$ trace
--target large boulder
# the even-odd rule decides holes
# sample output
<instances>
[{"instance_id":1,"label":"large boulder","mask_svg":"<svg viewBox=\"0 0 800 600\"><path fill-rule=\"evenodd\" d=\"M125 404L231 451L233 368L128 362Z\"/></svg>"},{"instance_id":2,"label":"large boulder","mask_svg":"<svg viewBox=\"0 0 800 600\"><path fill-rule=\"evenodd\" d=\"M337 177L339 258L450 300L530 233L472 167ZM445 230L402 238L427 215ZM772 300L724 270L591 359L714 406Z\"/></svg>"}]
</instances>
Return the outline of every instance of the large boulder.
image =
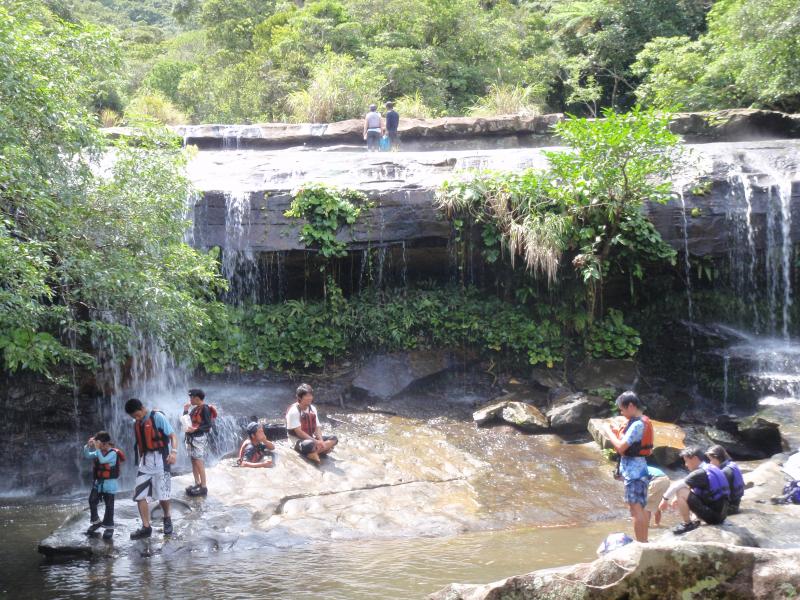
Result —
<instances>
[{"instance_id":1,"label":"large boulder","mask_svg":"<svg viewBox=\"0 0 800 600\"><path fill-rule=\"evenodd\" d=\"M473 419L479 426L499 421L503 421L530 433L540 433L548 430L549 426L547 417L536 407L520 400L516 394L508 394L493 401L489 404L473 412Z\"/></svg>"},{"instance_id":2,"label":"large boulder","mask_svg":"<svg viewBox=\"0 0 800 600\"><path fill-rule=\"evenodd\" d=\"M680 427L674 424L651 420L654 428L654 448L651 456L652 460L663 466L670 466L679 461L680 451L684 449L686 435ZM622 417L618 416L606 419L591 419L588 424L588 430L595 441L602 449L614 449L609 440L602 431L602 425L608 422L614 429L621 430L627 421Z\"/></svg>"},{"instance_id":3,"label":"large boulder","mask_svg":"<svg viewBox=\"0 0 800 600\"><path fill-rule=\"evenodd\" d=\"M691 405L691 400L688 394L681 392L666 394L652 392L648 393L638 394L644 404L646 414L652 418L661 421L674 422L678 420L682 414Z\"/></svg>"},{"instance_id":4,"label":"large boulder","mask_svg":"<svg viewBox=\"0 0 800 600\"><path fill-rule=\"evenodd\" d=\"M712 598L769 599L795 597L800 583L800 550L783 550L748 548L715 543L674 542L670 543L629 544L592 562L559 568L542 570L483 585L452 584L429 597L433 600L531 600L536 599L605 600L665 598Z\"/></svg>"},{"instance_id":5,"label":"large boulder","mask_svg":"<svg viewBox=\"0 0 800 600\"><path fill-rule=\"evenodd\" d=\"M733 458L743 460L767 458L782 451L784 447L779 424L768 420L760 416L754 416L739 418L733 418L727 415L722 415L716 421L714 427L708 427L705 432L707 437L717 444L723 445Z\"/></svg>"},{"instance_id":6,"label":"large boulder","mask_svg":"<svg viewBox=\"0 0 800 600\"><path fill-rule=\"evenodd\" d=\"M606 388L611 388L615 390L623 390L632 389L638 377L637 363L633 360L619 359L590 359L583 363L573 374L574 387L579 390L590 390Z\"/></svg>"},{"instance_id":7,"label":"large boulder","mask_svg":"<svg viewBox=\"0 0 800 600\"><path fill-rule=\"evenodd\" d=\"M573 393L558 400L546 413L552 430L563 433L574 433L585 431L590 419L610 413L610 408L603 398L582 393Z\"/></svg>"},{"instance_id":8,"label":"large boulder","mask_svg":"<svg viewBox=\"0 0 800 600\"><path fill-rule=\"evenodd\" d=\"M549 427L549 423L547 417L541 413L539 409L531 405L519 402L509 402L501 413L502 420L526 431L537 433L547 431Z\"/></svg>"},{"instance_id":9,"label":"large boulder","mask_svg":"<svg viewBox=\"0 0 800 600\"><path fill-rule=\"evenodd\" d=\"M457 359L451 352L434 350L415 351L373 355L359 369L352 383L352 395L358 399L368 399L387 400L399 394L414 384L460 364Z\"/></svg>"}]
</instances>

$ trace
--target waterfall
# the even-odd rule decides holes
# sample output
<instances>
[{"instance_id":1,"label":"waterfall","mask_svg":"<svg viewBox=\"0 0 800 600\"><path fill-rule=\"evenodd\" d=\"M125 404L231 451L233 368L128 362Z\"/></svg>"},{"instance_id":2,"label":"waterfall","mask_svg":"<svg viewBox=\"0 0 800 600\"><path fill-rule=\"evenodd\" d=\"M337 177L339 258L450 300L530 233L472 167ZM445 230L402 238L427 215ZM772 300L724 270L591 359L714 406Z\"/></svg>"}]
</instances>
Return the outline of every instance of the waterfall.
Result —
<instances>
[{"instance_id":1,"label":"waterfall","mask_svg":"<svg viewBox=\"0 0 800 600\"><path fill-rule=\"evenodd\" d=\"M761 321L758 309L756 277L757 271L757 256L755 238L755 228L753 222L753 187L749 177L742 171L741 166L737 165L732 169L728 179L732 192L740 188L744 205L744 213L738 210L738 206L729 206L729 217L735 222L734 233L734 244L731 250L732 259L731 266L734 279L734 287L737 297L742 299L747 298L747 302L752 310L752 329L757 332L761 331ZM749 312L746 305L743 312Z\"/></svg>"},{"instance_id":2,"label":"waterfall","mask_svg":"<svg viewBox=\"0 0 800 600\"><path fill-rule=\"evenodd\" d=\"M135 330L125 349L127 360L121 360L113 346L103 345L101 356L106 387L111 389L110 402L102 398L99 412L103 415L106 430L111 434L112 441L125 452L128 459L121 467L121 489L132 489L135 476L133 419L124 412L125 403L130 398L139 398L146 408L162 411L173 426L179 441L178 462L173 467L173 473L191 471L191 463L183 447L184 435L180 426L180 417L186 402L190 381L186 370L176 363L155 338L142 335ZM235 419L224 414L224 407L215 405L219 413L215 423L215 431L207 465L219 457L236 449L240 436L240 429ZM214 398L206 398L207 402L214 404Z\"/></svg>"},{"instance_id":3,"label":"waterfall","mask_svg":"<svg viewBox=\"0 0 800 600\"><path fill-rule=\"evenodd\" d=\"M726 353L723 357L723 414L728 414L728 382L729 374L730 356Z\"/></svg>"},{"instance_id":4,"label":"waterfall","mask_svg":"<svg viewBox=\"0 0 800 600\"><path fill-rule=\"evenodd\" d=\"M791 262L792 256L791 227L792 222L791 203L792 180L785 176L780 179L778 188L781 207L782 231L782 257L783 303L782 315L783 319L783 327L782 332L784 340L789 340L790 308L792 303L791 282Z\"/></svg>"},{"instance_id":5,"label":"waterfall","mask_svg":"<svg viewBox=\"0 0 800 600\"><path fill-rule=\"evenodd\" d=\"M256 258L248 242L251 226L251 192L238 191L225 193L225 238L221 264L222 275L228 280L229 288L225 298L226 302L237 305L247 302L256 302L258 298L259 269Z\"/></svg>"},{"instance_id":6,"label":"waterfall","mask_svg":"<svg viewBox=\"0 0 800 600\"><path fill-rule=\"evenodd\" d=\"M683 223L684 266L684 270L686 283L687 307L687 313L689 324L694 323L694 316L692 296L691 268L689 250L688 222L683 185L679 185L678 189L681 205L681 211ZM696 380L695 367L696 362L694 333L693 327L689 326L689 335L692 369L692 380Z\"/></svg>"}]
</instances>

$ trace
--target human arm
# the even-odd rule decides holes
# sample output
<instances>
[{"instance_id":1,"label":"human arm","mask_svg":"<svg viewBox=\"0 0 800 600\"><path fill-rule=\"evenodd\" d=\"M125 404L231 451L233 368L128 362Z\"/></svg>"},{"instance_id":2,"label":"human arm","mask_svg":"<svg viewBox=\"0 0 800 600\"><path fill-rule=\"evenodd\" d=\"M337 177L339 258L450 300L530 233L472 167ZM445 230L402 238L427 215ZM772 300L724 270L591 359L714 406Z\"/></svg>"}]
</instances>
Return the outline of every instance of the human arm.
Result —
<instances>
[{"instance_id":1,"label":"human arm","mask_svg":"<svg viewBox=\"0 0 800 600\"><path fill-rule=\"evenodd\" d=\"M256 462L244 461L240 462L240 467L251 468L269 468L273 466L273 463L271 459L266 459L260 462Z\"/></svg>"},{"instance_id":2,"label":"human arm","mask_svg":"<svg viewBox=\"0 0 800 600\"><path fill-rule=\"evenodd\" d=\"M170 441L170 451L169 455L167 459L167 464L175 464L177 461L177 448L178 442L176 434L172 431L169 435Z\"/></svg>"},{"instance_id":3,"label":"human arm","mask_svg":"<svg viewBox=\"0 0 800 600\"><path fill-rule=\"evenodd\" d=\"M625 452L633 443L642 439L644 431L644 424L640 421L635 421L621 437L608 423L604 423L601 429L606 436L613 447L618 454L623 455Z\"/></svg>"},{"instance_id":4,"label":"human arm","mask_svg":"<svg viewBox=\"0 0 800 600\"><path fill-rule=\"evenodd\" d=\"M201 423L196 427L193 426L187 429L187 433L192 433L199 432L204 434L210 431L212 428L213 423L211 413L211 409L208 405L204 404L200 407Z\"/></svg>"},{"instance_id":5,"label":"human arm","mask_svg":"<svg viewBox=\"0 0 800 600\"><path fill-rule=\"evenodd\" d=\"M94 438L89 438L88 442L83 448L83 454L84 458L88 459L92 459L96 458L99 453L95 448Z\"/></svg>"}]
</instances>

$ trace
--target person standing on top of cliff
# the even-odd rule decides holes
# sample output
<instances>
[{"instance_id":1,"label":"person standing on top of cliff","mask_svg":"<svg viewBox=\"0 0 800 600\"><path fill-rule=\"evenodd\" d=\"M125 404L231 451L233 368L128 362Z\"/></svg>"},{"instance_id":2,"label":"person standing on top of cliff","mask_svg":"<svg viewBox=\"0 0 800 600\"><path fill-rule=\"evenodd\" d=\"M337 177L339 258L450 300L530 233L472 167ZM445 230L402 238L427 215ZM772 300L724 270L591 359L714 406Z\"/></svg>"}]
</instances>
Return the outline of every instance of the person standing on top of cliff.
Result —
<instances>
[{"instance_id":1,"label":"person standing on top of cliff","mask_svg":"<svg viewBox=\"0 0 800 600\"><path fill-rule=\"evenodd\" d=\"M386 102L385 106L387 111L385 115L385 126L384 131L389 140L390 150L399 150L399 138L398 134L399 122L399 113L394 110L393 102Z\"/></svg>"},{"instance_id":2,"label":"person standing on top of cliff","mask_svg":"<svg viewBox=\"0 0 800 600\"><path fill-rule=\"evenodd\" d=\"M648 525L649 517L646 510L650 477L645 457L651 454L653 446L653 428L648 418L643 415L641 402L634 392L626 391L615 400L621 415L628 420L622 431L613 430L608 423L603 424L601 430L620 456L619 473L625 484L624 500L628 504L633 523L635 539L640 542L648 542Z\"/></svg>"},{"instance_id":3,"label":"person standing on top of cliff","mask_svg":"<svg viewBox=\"0 0 800 600\"><path fill-rule=\"evenodd\" d=\"M382 121L381 114L377 110L377 106L373 103L369 108L369 112L365 115L363 136L367 143L367 151L378 151L382 128Z\"/></svg>"}]
</instances>

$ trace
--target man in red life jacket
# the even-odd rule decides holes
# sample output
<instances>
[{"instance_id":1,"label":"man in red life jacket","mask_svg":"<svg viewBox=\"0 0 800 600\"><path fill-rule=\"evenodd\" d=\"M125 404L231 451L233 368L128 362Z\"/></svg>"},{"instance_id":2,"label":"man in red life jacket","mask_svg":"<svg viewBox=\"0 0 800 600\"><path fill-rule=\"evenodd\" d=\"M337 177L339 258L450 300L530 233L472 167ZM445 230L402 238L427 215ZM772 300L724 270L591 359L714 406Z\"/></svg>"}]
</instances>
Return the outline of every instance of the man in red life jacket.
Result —
<instances>
[{"instance_id":1,"label":"man in red life jacket","mask_svg":"<svg viewBox=\"0 0 800 600\"><path fill-rule=\"evenodd\" d=\"M286 415L287 428L290 438L295 440L294 447L296 451L317 463L320 463L320 457L330 452L338 444L338 438L332 435L323 436L319 423L316 408L312 405L313 399L313 391L310 385L301 383L296 392L296 400L288 409Z\"/></svg>"},{"instance_id":2,"label":"man in red life jacket","mask_svg":"<svg viewBox=\"0 0 800 600\"><path fill-rule=\"evenodd\" d=\"M621 415L628 420L622 431L614 431L607 422L602 426L602 431L620 456L619 473L625 484L624 499L628 506L633 523L635 539L640 542L648 542L648 515L645 509L647 505L648 487L650 479L647 467L646 457L653 451L653 428L648 418L643 415L641 402L634 392L626 391L615 400Z\"/></svg>"},{"instance_id":3,"label":"man in red life jacket","mask_svg":"<svg viewBox=\"0 0 800 600\"><path fill-rule=\"evenodd\" d=\"M212 428L213 420L216 415L216 410L211 406L204 403L205 395L203 389L189 389L189 402L184 407L184 415L189 414L191 421L191 426L185 430L185 446L191 460L192 468L195 484L186 488L187 496L206 496L208 492L207 487L205 466L204 461L208 445L208 435Z\"/></svg>"},{"instance_id":4,"label":"man in red life jacket","mask_svg":"<svg viewBox=\"0 0 800 600\"><path fill-rule=\"evenodd\" d=\"M268 468L273 466L272 456L271 452L275 447L273 443L267 439L262 425L254 421L247 425L246 430L248 435L248 439L244 441L240 448L239 455L237 463L242 467L255 468Z\"/></svg>"},{"instance_id":5,"label":"man in red life jacket","mask_svg":"<svg viewBox=\"0 0 800 600\"><path fill-rule=\"evenodd\" d=\"M134 419L134 430L136 442L137 474L133 499L137 504L142 523L142 527L129 535L134 540L151 537L152 531L148 502L148 498L159 501L164 514L163 531L166 536L173 533L170 498L171 490L171 465L175 464L177 456L177 436L163 413L145 408L139 399L131 399L126 402L125 412Z\"/></svg>"},{"instance_id":6,"label":"man in red life jacket","mask_svg":"<svg viewBox=\"0 0 800 600\"><path fill-rule=\"evenodd\" d=\"M88 440L83 452L85 458L93 460L93 483L89 499L90 513L90 526L86 535L92 535L101 527L105 528L103 539L112 539L114 531L114 509L115 495L118 490L118 479L120 471L120 463L124 461L125 457L121 450L113 447L109 433L101 430ZM104 503L104 515L101 522L98 512L98 506L101 499Z\"/></svg>"}]
</instances>

